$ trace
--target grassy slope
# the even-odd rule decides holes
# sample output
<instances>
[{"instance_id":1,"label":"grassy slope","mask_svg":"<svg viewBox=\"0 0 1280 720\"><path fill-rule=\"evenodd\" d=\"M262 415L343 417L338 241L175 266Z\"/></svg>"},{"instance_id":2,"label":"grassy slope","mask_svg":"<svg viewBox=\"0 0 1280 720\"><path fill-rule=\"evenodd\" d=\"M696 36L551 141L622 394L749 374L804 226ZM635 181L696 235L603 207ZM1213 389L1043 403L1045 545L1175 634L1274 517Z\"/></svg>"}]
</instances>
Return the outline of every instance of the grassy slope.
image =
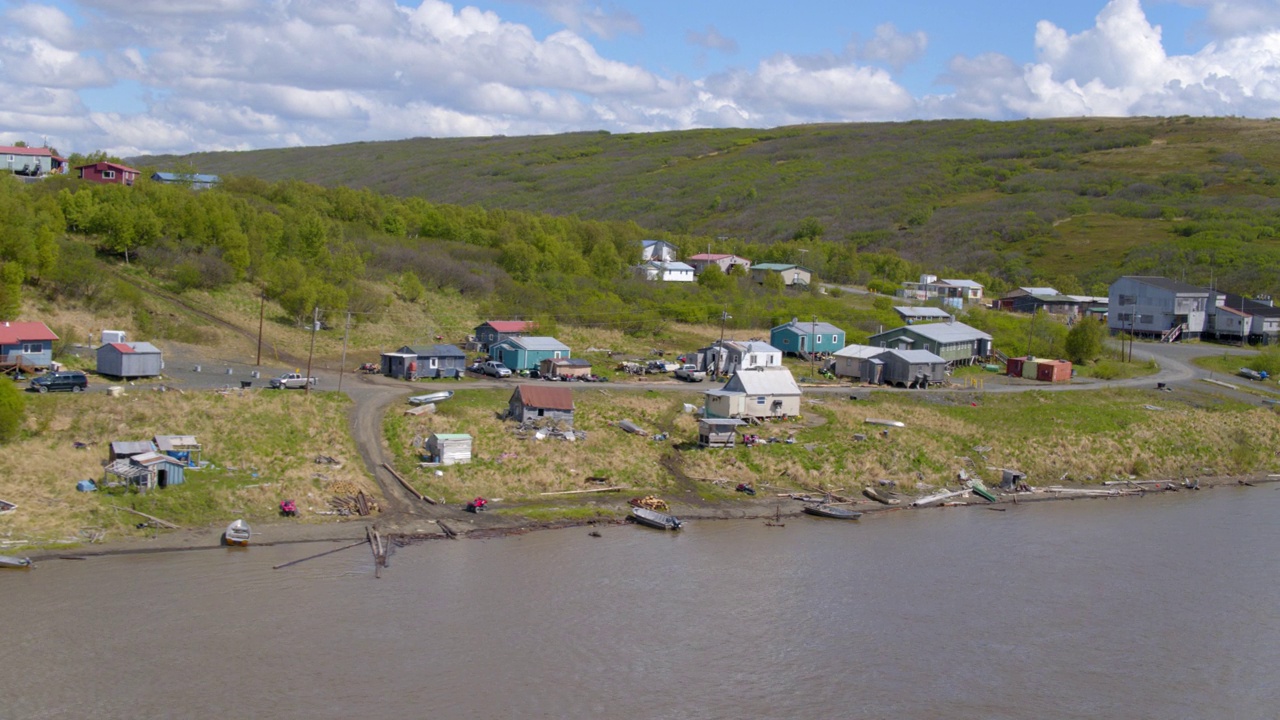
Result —
<instances>
[{"instance_id":1,"label":"grassy slope","mask_svg":"<svg viewBox=\"0 0 1280 720\"><path fill-rule=\"evenodd\" d=\"M1009 122L957 121L799 126L766 130L708 130L620 135L581 133L545 137L430 139L232 153L203 153L185 157L205 172L257 175L269 179L295 178L447 202L626 220L669 231L770 241L791 236L804 216L819 218L831 239L842 239L852 232L889 231L874 244L897 249L910 259L964 267L967 248L1028 255L1030 267L1046 274L1095 271L1114 266L1120 258L1111 253L1169 237L1170 222L1158 219L1128 221L1106 215L1064 228L1060 236L992 244L992 231L1009 218L1028 211L1059 221L1079 213L1080 186L1093 182L1112 183L1112 190L1137 182L1155 183L1168 173L1194 173L1212 181L1204 192L1233 202L1278 197L1280 187L1262 177L1280 156L1280 122L1226 118L1128 118ZM1151 143L1105 150L1088 149L1130 137L1149 138ZM175 157L137 158L137 163L166 167ZM1022 184L1015 192L991 192L992 182ZM1089 249L1075 253L1044 245L1079 244Z\"/></svg>"}]
</instances>

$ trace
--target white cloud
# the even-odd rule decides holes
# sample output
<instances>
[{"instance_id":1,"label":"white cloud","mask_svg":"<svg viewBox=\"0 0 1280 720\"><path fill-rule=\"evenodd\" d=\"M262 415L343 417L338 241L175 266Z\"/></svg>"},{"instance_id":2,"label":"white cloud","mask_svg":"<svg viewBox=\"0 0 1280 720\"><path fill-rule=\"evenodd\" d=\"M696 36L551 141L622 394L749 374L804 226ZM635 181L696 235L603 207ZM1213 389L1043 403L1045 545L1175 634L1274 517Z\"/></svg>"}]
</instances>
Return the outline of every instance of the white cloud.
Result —
<instances>
[{"instance_id":1,"label":"white cloud","mask_svg":"<svg viewBox=\"0 0 1280 720\"><path fill-rule=\"evenodd\" d=\"M729 54L737 53L738 45L735 39L723 35L712 25L708 25L705 33L689 29L686 33L686 43L710 50L715 50Z\"/></svg>"},{"instance_id":2,"label":"white cloud","mask_svg":"<svg viewBox=\"0 0 1280 720\"><path fill-rule=\"evenodd\" d=\"M539 9L544 14L574 31L584 31L606 39L623 34L639 35L643 33L643 27L636 17L624 9L612 5L607 7L584 0L517 0Z\"/></svg>"},{"instance_id":3,"label":"white cloud","mask_svg":"<svg viewBox=\"0 0 1280 720\"><path fill-rule=\"evenodd\" d=\"M903 34L892 23L880 24L876 29L874 37L859 47L855 47L855 54L858 59L868 62L878 62L886 64L898 71L922 57L928 45L927 35L921 31Z\"/></svg>"},{"instance_id":4,"label":"white cloud","mask_svg":"<svg viewBox=\"0 0 1280 720\"><path fill-rule=\"evenodd\" d=\"M1202 24L1217 38L1222 39L1258 34L1258 32L1280 29L1280 3L1275 0L1174 0L1186 6L1203 8L1207 14Z\"/></svg>"}]
</instances>

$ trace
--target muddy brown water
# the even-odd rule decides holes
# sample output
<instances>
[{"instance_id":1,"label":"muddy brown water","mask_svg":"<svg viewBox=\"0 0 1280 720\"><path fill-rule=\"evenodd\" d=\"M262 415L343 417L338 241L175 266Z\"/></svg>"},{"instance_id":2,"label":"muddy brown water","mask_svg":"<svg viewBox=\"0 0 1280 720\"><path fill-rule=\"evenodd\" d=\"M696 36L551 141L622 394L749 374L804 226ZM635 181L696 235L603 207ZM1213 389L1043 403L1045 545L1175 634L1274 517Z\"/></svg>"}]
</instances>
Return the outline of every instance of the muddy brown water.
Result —
<instances>
[{"instance_id":1,"label":"muddy brown water","mask_svg":"<svg viewBox=\"0 0 1280 720\"><path fill-rule=\"evenodd\" d=\"M357 547L281 570L271 566L338 546L311 544L42 562L35 570L0 572L0 718L258 717L263 718L433 717L454 718L1271 718L1280 706L1280 523L1280 489L1270 485L1135 498L1032 504L992 513L975 507L893 512L852 522L793 516L779 529L757 521L692 521L678 534L625 526L555 530L490 540L434 541L398 548L377 580L368 550Z\"/></svg>"}]
</instances>

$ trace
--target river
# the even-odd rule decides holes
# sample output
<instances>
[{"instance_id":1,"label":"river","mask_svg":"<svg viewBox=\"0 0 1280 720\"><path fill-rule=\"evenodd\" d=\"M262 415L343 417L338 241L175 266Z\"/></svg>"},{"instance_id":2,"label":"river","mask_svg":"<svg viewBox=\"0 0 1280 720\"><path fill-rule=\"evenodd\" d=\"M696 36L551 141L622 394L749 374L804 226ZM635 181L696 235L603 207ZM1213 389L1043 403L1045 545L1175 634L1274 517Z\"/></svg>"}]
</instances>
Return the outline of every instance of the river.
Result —
<instances>
[{"instance_id":1,"label":"river","mask_svg":"<svg viewBox=\"0 0 1280 720\"><path fill-rule=\"evenodd\" d=\"M609 525L597 539L583 527L490 540L432 541L397 549L377 580L366 548L355 548L277 571L271 566L337 546L313 544L48 561L31 571L0 572L0 718L741 718L1274 718L1280 705L1280 488L1266 485L1121 499L1025 504L1000 513L975 507L892 512L852 522L790 516L780 529L755 521L691 521L681 533Z\"/></svg>"}]
</instances>

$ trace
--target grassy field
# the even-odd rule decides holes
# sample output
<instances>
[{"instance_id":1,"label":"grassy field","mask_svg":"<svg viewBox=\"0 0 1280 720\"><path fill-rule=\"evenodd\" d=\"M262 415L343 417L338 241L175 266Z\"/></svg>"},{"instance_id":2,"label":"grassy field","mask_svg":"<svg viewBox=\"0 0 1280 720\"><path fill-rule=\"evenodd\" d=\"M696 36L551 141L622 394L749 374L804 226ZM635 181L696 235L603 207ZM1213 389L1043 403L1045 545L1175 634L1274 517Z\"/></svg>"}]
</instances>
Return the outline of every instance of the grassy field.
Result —
<instances>
[{"instance_id":1,"label":"grassy field","mask_svg":"<svg viewBox=\"0 0 1280 720\"><path fill-rule=\"evenodd\" d=\"M99 529L112 539L144 533L133 526L144 519L108 508L112 505L126 506L191 528L223 523L240 516L252 521L275 515L279 500L292 497L312 520L321 520L309 511L327 509L328 483L345 480L376 494L376 487L361 465L345 423L349 399L334 393L233 392L225 395L210 391L165 392L135 389L118 398L99 393L30 395L22 438L0 448L0 498L19 504L17 512L0 516L0 539L44 544L74 542ZM185 484L145 493L108 491L85 493L75 491L76 482L88 478L100 483L112 440L145 440L159 434L192 434L203 444L203 458L212 464L207 469L187 472ZM313 460L320 454L340 460L341 466L317 465Z\"/></svg>"}]
</instances>

